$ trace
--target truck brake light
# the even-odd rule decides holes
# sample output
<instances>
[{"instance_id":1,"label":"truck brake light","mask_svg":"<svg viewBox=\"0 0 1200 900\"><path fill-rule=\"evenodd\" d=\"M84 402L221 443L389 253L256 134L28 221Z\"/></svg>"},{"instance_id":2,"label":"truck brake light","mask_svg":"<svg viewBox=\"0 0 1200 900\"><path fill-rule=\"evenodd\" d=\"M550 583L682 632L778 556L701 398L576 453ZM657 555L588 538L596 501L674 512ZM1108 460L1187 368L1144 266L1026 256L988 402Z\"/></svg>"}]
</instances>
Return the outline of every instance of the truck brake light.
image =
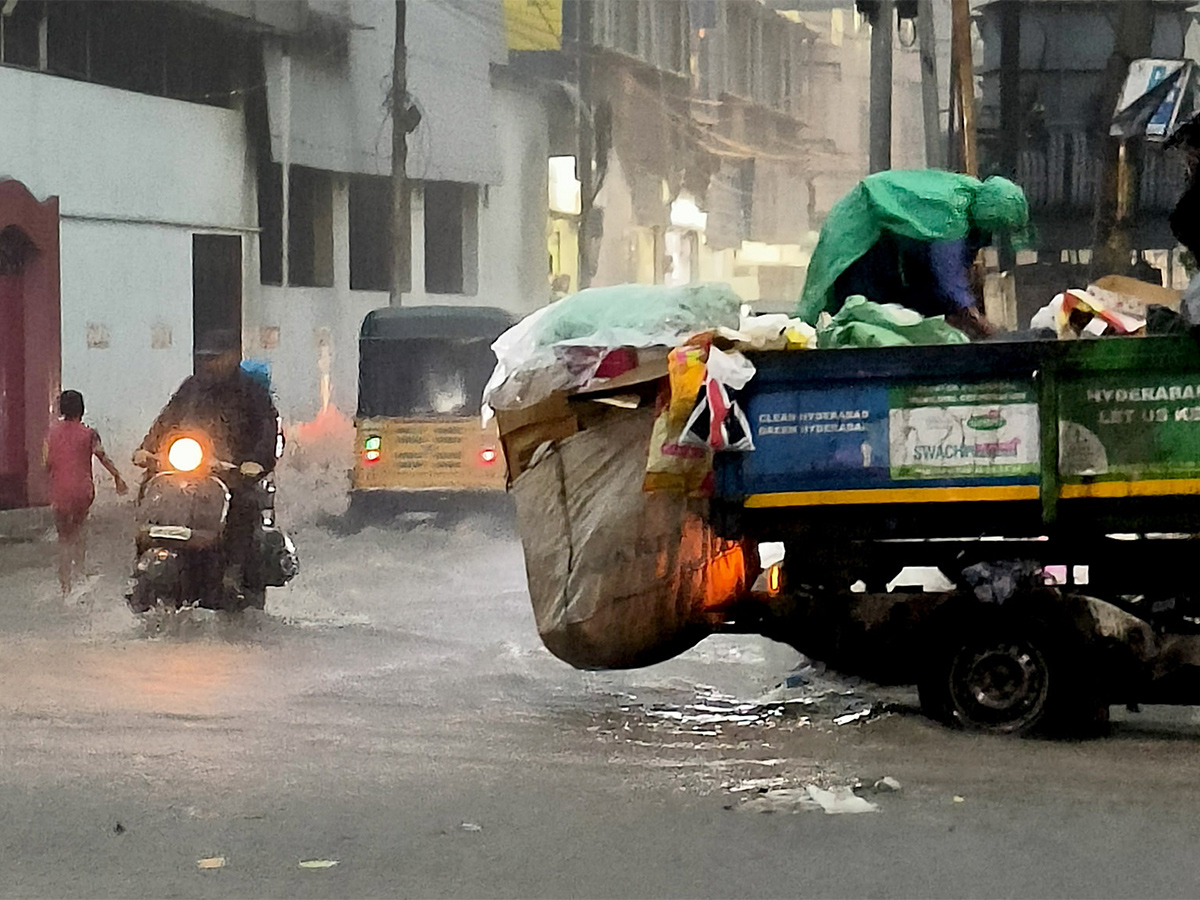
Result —
<instances>
[{"instance_id":1,"label":"truck brake light","mask_svg":"<svg viewBox=\"0 0 1200 900\"><path fill-rule=\"evenodd\" d=\"M766 572L766 587L769 596L776 596L780 593L781 585L781 567L776 564L769 567Z\"/></svg>"}]
</instances>

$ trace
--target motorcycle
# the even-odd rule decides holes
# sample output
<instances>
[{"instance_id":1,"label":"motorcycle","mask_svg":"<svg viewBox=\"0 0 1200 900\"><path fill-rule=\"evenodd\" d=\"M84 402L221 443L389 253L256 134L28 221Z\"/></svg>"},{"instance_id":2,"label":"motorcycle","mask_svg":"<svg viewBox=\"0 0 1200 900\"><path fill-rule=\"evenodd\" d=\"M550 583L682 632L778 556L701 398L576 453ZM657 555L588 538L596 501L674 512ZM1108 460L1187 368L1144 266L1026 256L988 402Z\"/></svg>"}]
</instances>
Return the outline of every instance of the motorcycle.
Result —
<instances>
[{"instance_id":1,"label":"motorcycle","mask_svg":"<svg viewBox=\"0 0 1200 900\"><path fill-rule=\"evenodd\" d=\"M189 606L235 611L265 607L266 588L283 586L298 573L298 560L292 540L276 523L274 505L275 487L272 474L264 474L256 463L234 464L217 458L209 441L203 434L177 434L168 437L161 452L134 461L152 471L138 495L136 544L138 559L125 597L134 613L143 613L160 605L177 610ZM230 549L231 490L246 492L242 502L256 517L250 532L252 545L241 557L240 573L231 580Z\"/></svg>"}]
</instances>

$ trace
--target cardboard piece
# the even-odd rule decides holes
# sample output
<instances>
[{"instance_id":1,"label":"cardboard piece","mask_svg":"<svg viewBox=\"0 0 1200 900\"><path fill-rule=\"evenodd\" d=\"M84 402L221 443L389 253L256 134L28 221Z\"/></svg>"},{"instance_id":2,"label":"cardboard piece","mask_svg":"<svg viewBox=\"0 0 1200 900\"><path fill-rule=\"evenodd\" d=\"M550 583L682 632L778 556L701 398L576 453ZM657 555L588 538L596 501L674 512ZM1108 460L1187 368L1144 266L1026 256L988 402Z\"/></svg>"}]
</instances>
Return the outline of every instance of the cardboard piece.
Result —
<instances>
[{"instance_id":1,"label":"cardboard piece","mask_svg":"<svg viewBox=\"0 0 1200 900\"><path fill-rule=\"evenodd\" d=\"M579 424L565 393L557 392L546 399L529 407L511 410L496 410L496 420L508 470L508 479L510 484L525 470L537 448L547 441L557 441L569 437L579 431Z\"/></svg>"},{"instance_id":2,"label":"cardboard piece","mask_svg":"<svg viewBox=\"0 0 1200 900\"><path fill-rule=\"evenodd\" d=\"M1094 288L1103 292L1095 295L1109 306L1119 312L1145 318L1145 307L1149 305L1160 305L1178 312L1181 300L1181 292L1127 276L1117 275L1108 275L1095 280L1089 287L1089 293Z\"/></svg>"},{"instance_id":3,"label":"cardboard piece","mask_svg":"<svg viewBox=\"0 0 1200 900\"><path fill-rule=\"evenodd\" d=\"M575 393L584 395L604 391L611 391L666 377L668 371L667 348L654 348L660 352L647 359L645 354L640 355L639 366L610 379L594 379Z\"/></svg>"}]
</instances>

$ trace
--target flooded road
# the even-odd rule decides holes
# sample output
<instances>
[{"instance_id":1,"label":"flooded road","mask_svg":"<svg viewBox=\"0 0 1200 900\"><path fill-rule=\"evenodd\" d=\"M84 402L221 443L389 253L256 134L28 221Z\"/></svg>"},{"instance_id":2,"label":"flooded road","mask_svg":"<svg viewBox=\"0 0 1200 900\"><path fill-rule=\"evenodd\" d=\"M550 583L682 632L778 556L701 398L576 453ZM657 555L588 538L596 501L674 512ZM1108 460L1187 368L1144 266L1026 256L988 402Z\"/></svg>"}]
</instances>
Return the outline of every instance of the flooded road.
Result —
<instances>
[{"instance_id":1,"label":"flooded road","mask_svg":"<svg viewBox=\"0 0 1200 900\"><path fill-rule=\"evenodd\" d=\"M303 570L292 586L269 593L267 613L232 619L205 613L146 623L127 613L120 595L129 555L125 510L108 507L96 523L89 585L64 603L57 595L50 543L0 546L0 850L0 896L615 896L1191 896L1200 882L1197 758L1200 722L1193 709L1121 714L1109 738L1082 743L1006 740L952 733L920 718L905 690L878 695L807 669L774 691L802 661L791 649L753 636L713 636L671 663L632 672L583 673L554 660L539 644L524 588L520 548L512 536L470 521L452 531L369 528L354 535L335 535L302 511L293 514ZM874 812L827 816L823 805L853 785ZM300 861L337 861L324 869L300 867ZM888 775L901 790L871 787Z\"/></svg>"}]
</instances>

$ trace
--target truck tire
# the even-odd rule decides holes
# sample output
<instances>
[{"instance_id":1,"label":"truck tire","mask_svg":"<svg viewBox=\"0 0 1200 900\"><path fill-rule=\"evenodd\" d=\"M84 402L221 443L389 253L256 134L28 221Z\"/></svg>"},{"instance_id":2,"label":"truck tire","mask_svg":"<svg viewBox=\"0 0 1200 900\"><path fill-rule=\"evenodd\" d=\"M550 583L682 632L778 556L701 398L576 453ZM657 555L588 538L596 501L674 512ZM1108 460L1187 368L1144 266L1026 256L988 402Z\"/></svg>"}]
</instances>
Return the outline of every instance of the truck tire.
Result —
<instances>
[{"instance_id":1,"label":"truck tire","mask_svg":"<svg viewBox=\"0 0 1200 900\"><path fill-rule=\"evenodd\" d=\"M1044 621L999 611L975 609L968 613L960 612L937 629L931 641L926 668L918 687L923 711L933 718L958 728L997 734L1076 731L1099 719L1098 707L1085 690L1085 667L1069 629L1056 627Z\"/></svg>"}]
</instances>

